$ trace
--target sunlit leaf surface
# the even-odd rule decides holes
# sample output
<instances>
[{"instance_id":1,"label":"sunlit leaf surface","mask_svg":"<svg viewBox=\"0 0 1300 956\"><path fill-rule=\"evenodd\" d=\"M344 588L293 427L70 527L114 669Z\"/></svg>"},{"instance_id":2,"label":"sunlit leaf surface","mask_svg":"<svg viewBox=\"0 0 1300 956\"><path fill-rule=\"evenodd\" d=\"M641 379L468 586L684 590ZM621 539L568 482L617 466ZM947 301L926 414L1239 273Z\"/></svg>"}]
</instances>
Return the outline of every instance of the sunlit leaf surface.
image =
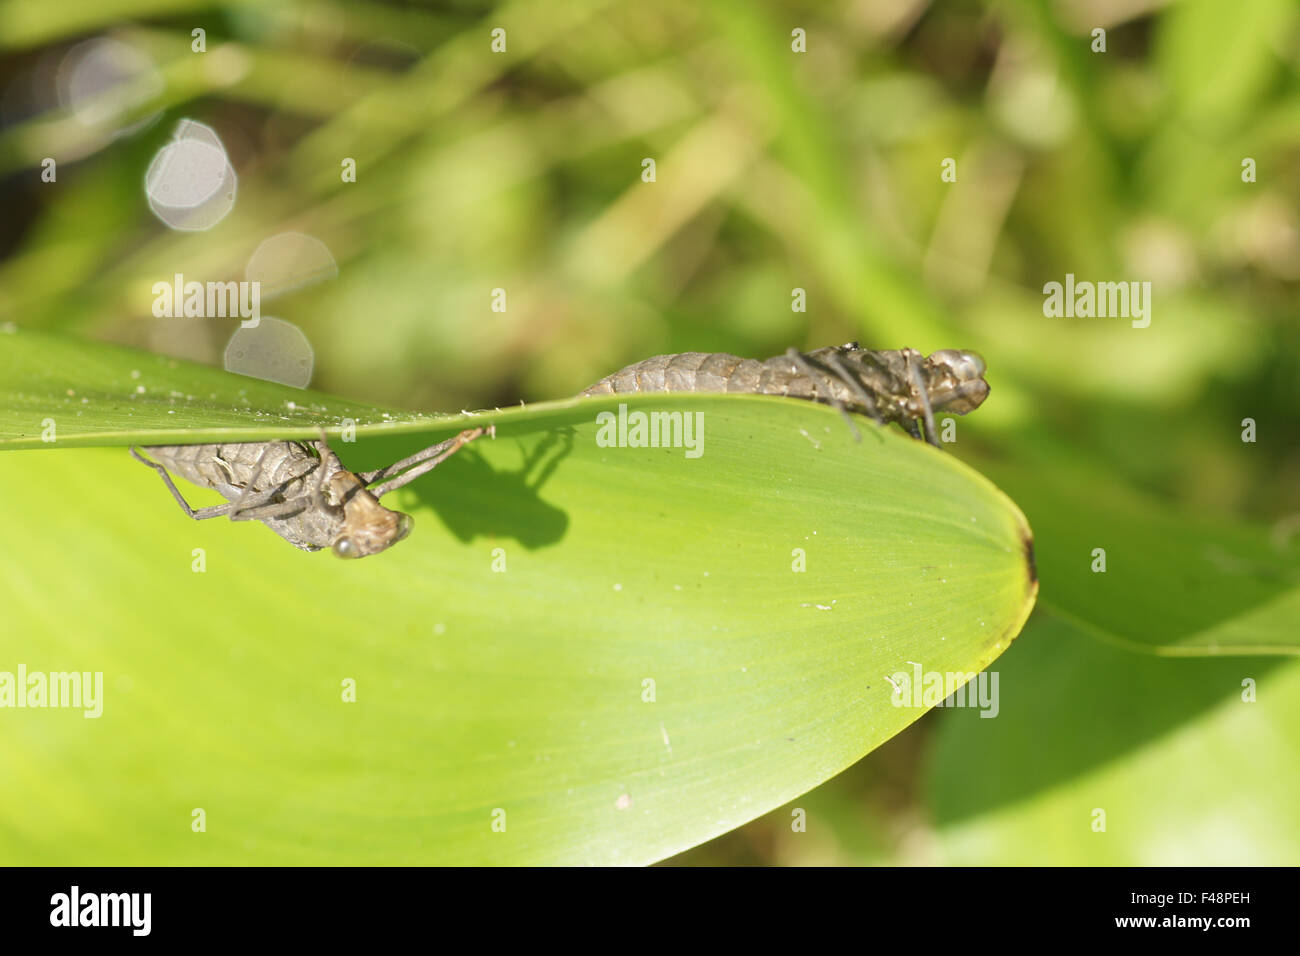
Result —
<instances>
[{"instance_id":1,"label":"sunlit leaf surface","mask_svg":"<svg viewBox=\"0 0 1300 956\"><path fill-rule=\"evenodd\" d=\"M482 440L395 496L417 520L414 535L383 554L351 563L295 550L257 523L190 522L153 474L115 447L0 452L0 489L7 546L0 552L1 670L103 672L102 717L87 720L79 710L7 709L0 753L0 857L10 862L113 863L650 862L733 828L823 781L915 720L923 709L894 706L888 677L918 661L929 671L973 673L994 660L1018 633L1036 594L1024 519L1006 496L952 456L867 422L858 444L833 410L796 401L736 395L629 401L630 410L668 410L702 417L700 457L679 448L601 447L595 416L616 398L499 415L496 440ZM111 394L119 353L106 351L96 399L82 417L83 436L107 421L119 443L170 425L166 402L132 407L130 394ZM265 418L238 409L242 379L205 372L209 406L186 409L190 427L241 421L266 436ZM366 437L339 450L352 467L374 467L429 443L449 422L427 432ZM264 408L292 390L258 386ZM206 832L191 832L194 809L205 810ZM216 496L185 486L196 505Z\"/></svg>"}]
</instances>

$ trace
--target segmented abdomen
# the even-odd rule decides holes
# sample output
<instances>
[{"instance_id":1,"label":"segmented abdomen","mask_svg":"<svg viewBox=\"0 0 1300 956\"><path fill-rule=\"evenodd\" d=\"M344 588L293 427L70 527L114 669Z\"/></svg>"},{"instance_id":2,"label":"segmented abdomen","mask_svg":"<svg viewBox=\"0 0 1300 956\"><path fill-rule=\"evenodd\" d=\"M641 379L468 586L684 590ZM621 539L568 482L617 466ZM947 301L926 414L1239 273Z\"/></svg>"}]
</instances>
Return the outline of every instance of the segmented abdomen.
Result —
<instances>
[{"instance_id":1,"label":"segmented abdomen","mask_svg":"<svg viewBox=\"0 0 1300 956\"><path fill-rule=\"evenodd\" d=\"M816 380L802 371L789 356L777 356L763 361L748 359L725 353L686 352L652 357L628 366L592 385L580 394L599 395L645 392L724 392L762 394L792 397L829 403L832 394L845 406L851 410L867 413L856 393L838 378L819 374ZM813 357L832 349L823 349L809 354Z\"/></svg>"},{"instance_id":2,"label":"segmented abdomen","mask_svg":"<svg viewBox=\"0 0 1300 956\"><path fill-rule=\"evenodd\" d=\"M249 484L260 457L264 455L259 476L253 491L268 490L306 475L318 467L321 461L298 443L289 441L158 446L147 446L146 451L169 471L197 485L215 489L230 499Z\"/></svg>"}]
</instances>

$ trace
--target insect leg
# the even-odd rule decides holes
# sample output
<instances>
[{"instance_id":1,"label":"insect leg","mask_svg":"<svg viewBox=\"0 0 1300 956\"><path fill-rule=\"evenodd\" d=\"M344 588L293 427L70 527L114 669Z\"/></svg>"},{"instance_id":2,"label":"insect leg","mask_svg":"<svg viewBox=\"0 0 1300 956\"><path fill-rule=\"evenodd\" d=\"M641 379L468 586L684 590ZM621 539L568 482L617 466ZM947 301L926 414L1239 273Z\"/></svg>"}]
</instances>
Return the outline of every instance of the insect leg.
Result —
<instances>
[{"instance_id":1,"label":"insect leg","mask_svg":"<svg viewBox=\"0 0 1300 956\"><path fill-rule=\"evenodd\" d=\"M905 362L910 383L921 405L923 412L925 431L925 439L935 447L939 447L933 413L929 399L928 392L921 378L912 353L908 352L905 357Z\"/></svg>"},{"instance_id":2,"label":"insect leg","mask_svg":"<svg viewBox=\"0 0 1300 956\"><path fill-rule=\"evenodd\" d=\"M845 365L837 353L829 353L826 357L827 362L856 395L868 411L869 416L879 421L879 416L874 399L857 378Z\"/></svg>"},{"instance_id":3,"label":"insect leg","mask_svg":"<svg viewBox=\"0 0 1300 956\"><path fill-rule=\"evenodd\" d=\"M814 395L820 394L819 373L806 358L806 357L791 346L786 353L798 370L810 378L813 384ZM845 406L833 392L828 389L828 397L830 402L840 413L848 425L855 441L861 442L861 435Z\"/></svg>"},{"instance_id":4,"label":"insect leg","mask_svg":"<svg viewBox=\"0 0 1300 956\"><path fill-rule=\"evenodd\" d=\"M454 438L425 448L387 467L357 474L365 483L369 484L381 479L387 478L442 452L454 442Z\"/></svg>"},{"instance_id":5,"label":"insect leg","mask_svg":"<svg viewBox=\"0 0 1300 956\"><path fill-rule=\"evenodd\" d=\"M231 503L197 509L192 509L176 487L167 471L161 464L149 460L140 455L133 445L130 449L131 455L139 461L157 471L167 487L187 515L194 520L200 520L228 515L232 507Z\"/></svg>"},{"instance_id":6,"label":"insect leg","mask_svg":"<svg viewBox=\"0 0 1300 956\"><path fill-rule=\"evenodd\" d=\"M281 517L301 511L304 507L298 499L287 501L275 501L276 497L282 493L287 483L257 492L252 491L260 480L263 469L264 460L270 449L269 443L259 455L250 477L239 495L229 504L229 516L232 521L247 520L264 520L270 518Z\"/></svg>"},{"instance_id":7,"label":"insect leg","mask_svg":"<svg viewBox=\"0 0 1300 956\"><path fill-rule=\"evenodd\" d=\"M454 437L421 450L385 468L358 474L367 484L396 475L406 469L439 455L454 443L458 447L482 434L485 430L480 428L465 431ZM495 426L489 426L487 430L495 437Z\"/></svg>"},{"instance_id":8,"label":"insect leg","mask_svg":"<svg viewBox=\"0 0 1300 956\"><path fill-rule=\"evenodd\" d=\"M881 352L873 350L859 350L855 355L856 359L864 365L874 369L885 381L873 384L878 394L887 394L897 397L912 386L905 373L906 364L904 361L904 372L898 371L886 357L898 354L893 352Z\"/></svg>"},{"instance_id":9,"label":"insect leg","mask_svg":"<svg viewBox=\"0 0 1300 956\"><path fill-rule=\"evenodd\" d=\"M248 503L251 490L259 483L265 457L271 448L270 444L265 444L256 461L251 475L241 492L238 498L234 499L231 505L230 515L232 520L240 520L240 513L257 505Z\"/></svg>"},{"instance_id":10,"label":"insect leg","mask_svg":"<svg viewBox=\"0 0 1300 956\"><path fill-rule=\"evenodd\" d=\"M453 438L429 447L384 469L359 475L367 484L380 479L390 479L369 491L377 498L405 485L428 472L457 452L460 448L487 432L495 438L495 427L490 425L487 429L477 428L463 431Z\"/></svg>"},{"instance_id":11,"label":"insect leg","mask_svg":"<svg viewBox=\"0 0 1300 956\"><path fill-rule=\"evenodd\" d=\"M321 462L312 472L303 478L306 491L304 496L318 512L338 514L342 513L343 504L334 505L330 503L324 490L326 482L334 475L346 471L337 456L329 446L326 431L319 428L320 439L312 444Z\"/></svg>"},{"instance_id":12,"label":"insect leg","mask_svg":"<svg viewBox=\"0 0 1300 956\"><path fill-rule=\"evenodd\" d=\"M238 512L231 512L230 517L232 521L256 520L261 521L288 516L299 513L306 507L301 497L279 501L272 501L264 504L247 506Z\"/></svg>"}]
</instances>

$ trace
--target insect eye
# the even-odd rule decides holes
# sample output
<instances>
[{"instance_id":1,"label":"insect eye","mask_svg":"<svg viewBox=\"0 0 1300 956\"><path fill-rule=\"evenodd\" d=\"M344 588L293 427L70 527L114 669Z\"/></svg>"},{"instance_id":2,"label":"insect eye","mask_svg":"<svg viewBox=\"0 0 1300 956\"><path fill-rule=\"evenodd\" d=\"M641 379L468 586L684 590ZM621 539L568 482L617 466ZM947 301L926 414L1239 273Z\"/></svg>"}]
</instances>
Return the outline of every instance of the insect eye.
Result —
<instances>
[{"instance_id":1,"label":"insect eye","mask_svg":"<svg viewBox=\"0 0 1300 956\"><path fill-rule=\"evenodd\" d=\"M398 519L394 541L401 540L408 536L413 528L414 520L410 515L402 513Z\"/></svg>"},{"instance_id":2,"label":"insect eye","mask_svg":"<svg viewBox=\"0 0 1300 956\"><path fill-rule=\"evenodd\" d=\"M984 360L975 352L963 350L941 350L931 354L930 361L943 366L950 370L958 381L971 381L981 379L987 369Z\"/></svg>"},{"instance_id":3,"label":"insect eye","mask_svg":"<svg viewBox=\"0 0 1300 956\"><path fill-rule=\"evenodd\" d=\"M345 535L340 537L333 543L332 550L335 556L342 558L354 558L359 557L359 550L351 538Z\"/></svg>"},{"instance_id":4,"label":"insect eye","mask_svg":"<svg viewBox=\"0 0 1300 956\"><path fill-rule=\"evenodd\" d=\"M985 373L986 369L986 365L981 356L974 352L968 351L963 351L962 354L964 363L970 372L969 378L981 378Z\"/></svg>"}]
</instances>

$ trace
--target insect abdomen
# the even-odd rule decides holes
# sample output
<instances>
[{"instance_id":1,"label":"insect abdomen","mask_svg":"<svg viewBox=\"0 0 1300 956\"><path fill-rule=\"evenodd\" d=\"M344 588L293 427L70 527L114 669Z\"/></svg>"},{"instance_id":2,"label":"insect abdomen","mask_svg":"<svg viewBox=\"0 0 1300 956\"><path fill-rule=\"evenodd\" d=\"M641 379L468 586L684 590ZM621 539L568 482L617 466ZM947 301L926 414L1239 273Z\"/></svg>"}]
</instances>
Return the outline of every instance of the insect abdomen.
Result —
<instances>
[{"instance_id":1,"label":"insect abdomen","mask_svg":"<svg viewBox=\"0 0 1300 956\"><path fill-rule=\"evenodd\" d=\"M592 385L581 393L587 396L632 393L675 392L725 392L774 395L829 402L831 393L850 409L865 411L856 397L843 383L828 376L819 376L817 381L800 371L788 356L777 356L764 361L742 358L726 353L687 352L668 355L660 355L632 364Z\"/></svg>"},{"instance_id":2,"label":"insect abdomen","mask_svg":"<svg viewBox=\"0 0 1300 956\"><path fill-rule=\"evenodd\" d=\"M248 485L260 456L265 455L254 491L267 490L308 474L319 465L319 461L296 442L267 442L158 446L149 446L145 449L169 471L197 485L215 489L225 494L228 488L242 489Z\"/></svg>"}]
</instances>

